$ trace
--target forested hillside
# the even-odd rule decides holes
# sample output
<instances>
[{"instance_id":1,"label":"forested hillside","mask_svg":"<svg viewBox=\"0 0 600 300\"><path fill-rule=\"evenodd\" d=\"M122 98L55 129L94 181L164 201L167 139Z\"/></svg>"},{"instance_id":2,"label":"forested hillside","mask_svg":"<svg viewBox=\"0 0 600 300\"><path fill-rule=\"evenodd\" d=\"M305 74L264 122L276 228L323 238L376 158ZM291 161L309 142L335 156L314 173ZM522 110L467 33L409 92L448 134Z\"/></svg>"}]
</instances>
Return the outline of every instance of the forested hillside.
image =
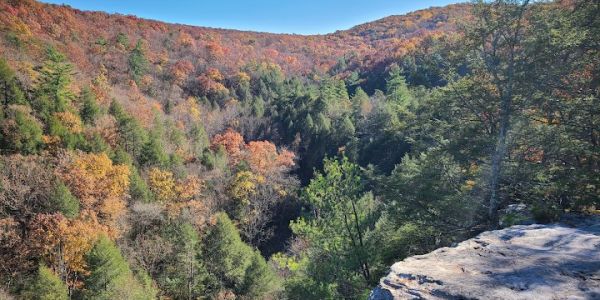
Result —
<instances>
[{"instance_id":1,"label":"forested hillside","mask_svg":"<svg viewBox=\"0 0 600 300\"><path fill-rule=\"evenodd\" d=\"M394 261L460 241L499 224L498 211L512 203L525 203L539 222L552 222L565 211L593 213L600 203L600 3L596 0L476 2L429 9L390 17L331 34L311 36L260 33L186 26L44 4L29 0L0 0L0 298L58 299L364 299ZM513 216L503 216L503 224L519 221Z\"/></svg>"}]
</instances>

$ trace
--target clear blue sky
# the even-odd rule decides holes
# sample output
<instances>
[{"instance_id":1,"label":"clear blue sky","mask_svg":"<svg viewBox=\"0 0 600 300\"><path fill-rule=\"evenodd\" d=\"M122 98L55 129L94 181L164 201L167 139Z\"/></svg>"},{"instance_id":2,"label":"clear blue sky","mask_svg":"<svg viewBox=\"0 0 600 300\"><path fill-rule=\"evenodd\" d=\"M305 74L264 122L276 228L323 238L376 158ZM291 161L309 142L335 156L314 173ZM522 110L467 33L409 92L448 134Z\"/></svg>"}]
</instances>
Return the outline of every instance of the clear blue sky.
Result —
<instances>
[{"instance_id":1,"label":"clear blue sky","mask_svg":"<svg viewBox=\"0 0 600 300\"><path fill-rule=\"evenodd\" d=\"M82 10L97 10L112 13L130 14L145 18L160 20L165 22L233 29L260 31L277 33L322 34L349 28L353 26L394 14L401 14L433 6L442 6L460 1L443 0L291 0L144 0L41 0L44 2L69 5Z\"/></svg>"}]
</instances>

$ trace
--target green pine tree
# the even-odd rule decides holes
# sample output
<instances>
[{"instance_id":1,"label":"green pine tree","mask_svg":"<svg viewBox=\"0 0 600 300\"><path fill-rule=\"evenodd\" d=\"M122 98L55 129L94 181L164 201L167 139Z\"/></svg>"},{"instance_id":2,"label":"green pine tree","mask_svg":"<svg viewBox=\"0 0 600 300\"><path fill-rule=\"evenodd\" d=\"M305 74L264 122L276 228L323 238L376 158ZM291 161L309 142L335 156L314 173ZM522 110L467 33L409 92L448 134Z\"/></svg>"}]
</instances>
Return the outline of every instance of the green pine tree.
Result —
<instances>
[{"instance_id":1,"label":"green pine tree","mask_svg":"<svg viewBox=\"0 0 600 300\"><path fill-rule=\"evenodd\" d=\"M62 182L58 182L55 186L53 191L50 197L50 203L52 210L61 212L65 216L69 218L74 218L78 216L80 207L78 199L72 195L69 189Z\"/></svg>"},{"instance_id":2,"label":"green pine tree","mask_svg":"<svg viewBox=\"0 0 600 300\"><path fill-rule=\"evenodd\" d=\"M225 286L239 289L243 287L246 271L251 264L252 254L252 248L243 243L235 226L230 219L225 213L219 213L216 217L217 222L206 237L204 253L205 259L210 272L217 275L217 277L222 278Z\"/></svg>"},{"instance_id":3,"label":"green pine tree","mask_svg":"<svg viewBox=\"0 0 600 300\"><path fill-rule=\"evenodd\" d=\"M47 51L47 58L40 72L36 93L36 98L33 104L34 109L41 115L44 120L47 120L53 113L66 111L71 105L71 103L75 96L70 88L73 72L73 66L67 60L65 56L50 46Z\"/></svg>"},{"instance_id":4,"label":"green pine tree","mask_svg":"<svg viewBox=\"0 0 600 300\"><path fill-rule=\"evenodd\" d=\"M200 250L200 242L198 234L192 225L188 223L172 225L170 230L166 230L167 238L173 242L174 248L174 254L169 261L163 272L160 276L162 285L169 295L177 299L196 299L205 293L205 289L204 282L208 274L204 266L199 258Z\"/></svg>"},{"instance_id":5,"label":"green pine tree","mask_svg":"<svg viewBox=\"0 0 600 300\"><path fill-rule=\"evenodd\" d=\"M38 272L34 280L28 288L23 292L23 298L27 299L42 300L65 300L69 299L68 289L65 283L50 269L43 265L39 265Z\"/></svg>"},{"instance_id":6,"label":"green pine tree","mask_svg":"<svg viewBox=\"0 0 600 300\"><path fill-rule=\"evenodd\" d=\"M357 119L361 116L364 116L369 111L364 111L370 100L368 95L364 92L362 88L358 87L356 90L354 95L351 100L353 108L354 114L355 119Z\"/></svg>"},{"instance_id":7,"label":"green pine tree","mask_svg":"<svg viewBox=\"0 0 600 300\"><path fill-rule=\"evenodd\" d=\"M255 250L250 265L246 271L244 286L242 290L242 294L250 299L258 299L276 290L280 287L280 283L279 279L261 255L259 251Z\"/></svg>"},{"instance_id":8,"label":"green pine tree","mask_svg":"<svg viewBox=\"0 0 600 300\"><path fill-rule=\"evenodd\" d=\"M141 201L147 203L152 201L152 194L146 182L140 175L138 169L134 166L130 164L130 172L131 170L130 179L130 194L133 200Z\"/></svg>"},{"instance_id":9,"label":"green pine tree","mask_svg":"<svg viewBox=\"0 0 600 300\"><path fill-rule=\"evenodd\" d=\"M85 87L82 91L81 96L81 107L80 114L82 119L86 124L93 125L93 124L99 113L99 107L97 103L94 95L89 87Z\"/></svg>"},{"instance_id":10,"label":"green pine tree","mask_svg":"<svg viewBox=\"0 0 600 300\"><path fill-rule=\"evenodd\" d=\"M155 291L147 285L140 284L127 263L114 243L105 237L101 237L90 252L86 256L86 261L90 270L90 274L84 278L85 288L84 299L154 299L155 295Z\"/></svg>"},{"instance_id":11,"label":"green pine tree","mask_svg":"<svg viewBox=\"0 0 600 300\"><path fill-rule=\"evenodd\" d=\"M226 213L218 213L216 216L216 223L206 237L204 242L203 257L209 272L221 280L222 288L230 289L234 291L239 295L247 296L251 299L259 299L272 292L277 288L277 282L272 271L266 263L263 257L242 241L236 227Z\"/></svg>"},{"instance_id":12,"label":"green pine tree","mask_svg":"<svg viewBox=\"0 0 600 300\"><path fill-rule=\"evenodd\" d=\"M122 106L122 105L115 100L113 100L110 105L109 109L109 113L114 116L117 121L120 136L120 140L119 142L121 147L134 158L138 159L147 140L147 134L145 130L136 119L128 114Z\"/></svg>"},{"instance_id":13,"label":"green pine tree","mask_svg":"<svg viewBox=\"0 0 600 300\"><path fill-rule=\"evenodd\" d=\"M31 115L31 108L21 105L10 105L5 112L5 118L0 121L0 145L3 150L12 153L34 154L39 151L42 145L42 130L40 122L35 117Z\"/></svg>"},{"instance_id":14,"label":"green pine tree","mask_svg":"<svg viewBox=\"0 0 600 300\"><path fill-rule=\"evenodd\" d=\"M165 153L163 144L160 140L156 135L152 134L149 139L144 145L141 150L139 161L141 165L146 166L165 166L169 160L169 156Z\"/></svg>"},{"instance_id":15,"label":"green pine tree","mask_svg":"<svg viewBox=\"0 0 600 300\"><path fill-rule=\"evenodd\" d=\"M143 48L143 44L142 40L138 40L135 47L131 52L129 56L129 70L134 80L138 83L140 79L144 76L147 71L148 67L148 61L145 55L145 52Z\"/></svg>"},{"instance_id":16,"label":"green pine tree","mask_svg":"<svg viewBox=\"0 0 600 300\"><path fill-rule=\"evenodd\" d=\"M386 93L388 101L402 105L409 105L412 101L412 96L407 84L405 78L402 74L402 69L394 64L391 68L389 75L389 77L386 82Z\"/></svg>"},{"instance_id":17,"label":"green pine tree","mask_svg":"<svg viewBox=\"0 0 600 300\"><path fill-rule=\"evenodd\" d=\"M202 123L198 123L193 125L189 133L190 138L192 146L194 153L200 157L205 149L210 145L209 137Z\"/></svg>"},{"instance_id":18,"label":"green pine tree","mask_svg":"<svg viewBox=\"0 0 600 300\"><path fill-rule=\"evenodd\" d=\"M5 59L0 58L0 104L6 106L10 104L18 104L23 105L27 103L26 99L23 92L19 86L14 72L8 65Z\"/></svg>"}]
</instances>

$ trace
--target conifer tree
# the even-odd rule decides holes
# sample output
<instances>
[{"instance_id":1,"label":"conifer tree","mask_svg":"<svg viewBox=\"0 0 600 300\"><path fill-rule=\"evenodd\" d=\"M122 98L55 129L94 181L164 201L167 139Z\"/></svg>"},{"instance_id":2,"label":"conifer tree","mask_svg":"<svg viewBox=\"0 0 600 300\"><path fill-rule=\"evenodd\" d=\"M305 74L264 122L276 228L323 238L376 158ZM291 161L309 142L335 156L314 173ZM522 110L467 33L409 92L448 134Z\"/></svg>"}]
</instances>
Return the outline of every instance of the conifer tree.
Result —
<instances>
[{"instance_id":1,"label":"conifer tree","mask_svg":"<svg viewBox=\"0 0 600 300\"><path fill-rule=\"evenodd\" d=\"M394 64L391 68L389 75L389 78L386 82L386 93L388 101L404 106L411 103L412 99L411 93L406 82L405 78L402 74L401 68Z\"/></svg>"},{"instance_id":2,"label":"conifer tree","mask_svg":"<svg viewBox=\"0 0 600 300\"><path fill-rule=\"evenodd\" d=\"M33 154L38 152L38 151L42 145L42 130L40 122L35 117L31 115L31 111L28 107L20 105L10 105L5 112L5 118L0 121L0 142L1 148L8 152L13 153Z\"/></svg>"},{"instance_id":3,"label":"conifer tree","mask_svg":"<svg viewBox=\"0 0 600 300\"><path fill-rule=\"evenodd\" d=\"M79 209L80 207L78 199L72 195L69 189L62 182L58 182L55 186L53 191L50 197L50 201L52 208L60 212L68 218L75 218L79 213Z\"/></svg>"},{"instance_id":4,"label":"conifer tree","mask_svg":"<svg viewBox=\"0 0 600 300\"><path fill-rule=\"evenodd\" d=\"M86 261L88 265L90 273L84 280L86 289L83 298L90 299L154 299L155 293L151 287L141 285L135 277L129 266L114 243L107 238L103 236L97 242L92 250L86 256Z\"/></svg>"},{"instance_id":5,"label":"conifer tree","mask_svg":"<svg viewBox=\"0 0 600 300\"><path fill-rule=\"evenodd\" d=\"M139 83L140 79L144 76L148 68L148 63L143 46L142 40L138 40L135 47L131 52L129 58L129 69L132 76L136 83Z\"/></svg>"},{"instance_id":6,"label":"conifer tree","mask_svg":"<svg viewBox=\"0 0 600 300\"><path fill-rule=\"evenodd\" d=\"M68 289L64 282L49 268L43 265L39 265L38 272L34 280L24 293L24 298L38 300L69 300Z\"/></svg>"},{"instance_id":7,"label":"conifer tree","mask_svg":"<svg viewBox=\"0 0 600 300\"><path fill-rule=\"evenodd\" d=\"M94 95L91 91L89 87L83 89L81 96L81 107L80 114L83 121L87 124L92 125L97 117L99 113L99 107L97 103Z\"/></svg>"},{"instance_id":8,"label":"conifer tree","mask_svg":"<svg viewBox=\"0 0 600 300\"><path fill-rule=\"evenodd\" d=\"M23 92L19 86L15 74L12 70L8 65L5 59L0 58L0 104L6 106L10 104L18 104L22 105L26 104L26 99Z\"/></svg>"},{"instance_id":9,"label":"conifer tree","mask_svg":"<svg viewBox=\"0 0 600 300\"><path fill-rule=\"evenodd\" d=\"M139 161L141 165L148 166L164 166L168 163L169 159L168 155L165 153L164 148L161 141L156 135L152 134L149 139L144 145L141 150Z\"/></svg>"},{"instance_id":10,"label":"conifer tree","mask_svg":"<svg viewBox=\"0 0 600 300\"><path fill-rule=\"evenodd\" d=\"M208 275L206 270L199 258L200 250L199 236L193 226L187 223L174 225L172 230L167 230L168 238L174 242L175 255L173 256L161 277L162 284L169 293L171 295L178 299L196 299L205 293L204 281Z\"/></svg>"},{"instance_id":11,"label":"conifer tree","mask_svg":"<svg viewBox=\"0 0 600 300\"><path fill-rule=\"evenodd\" d=\"M47 58L41 70L39 75L35 101L33 106L36 111L41 114L42 118L46 120L55 112L65 112L70 106L72 101L75 97L70 87L72 81L73 67L67 60L65 56L53 48L48 48L47 53Z\"/></svg>"},{"instance_id":12,"label":"conifer tree","mask_svg":"<svg viewBox=\"0 0 600 300\"><path fill-rule=\"evenodd\" d=\"M222 287L233 290L239 295L247 296L250 298L262 298L267 294L274 291L277 286L273 272L266 263L263 257L242 241L238 232L235 226L229 217L224 213L218 213L216 216L216 223L210 231L205 239L205 246L203 250L203 257L209 272L214 275L220 280Z\"/></svg>"},{"instance_id":13,"label":"conifer tree","mask_svg":"<svg viewBox=\"0 0 600 300\"><path fill-rule=\"evenodd\" d=\"M124 109L121 104L114 100L113 100L109 108L109 113L114 116L117 121L120 138L120 146L134 158L138 158L147 140L147 134L143 127L140 124L138 120L128 114Z\"/></svg>"}]
</instances>

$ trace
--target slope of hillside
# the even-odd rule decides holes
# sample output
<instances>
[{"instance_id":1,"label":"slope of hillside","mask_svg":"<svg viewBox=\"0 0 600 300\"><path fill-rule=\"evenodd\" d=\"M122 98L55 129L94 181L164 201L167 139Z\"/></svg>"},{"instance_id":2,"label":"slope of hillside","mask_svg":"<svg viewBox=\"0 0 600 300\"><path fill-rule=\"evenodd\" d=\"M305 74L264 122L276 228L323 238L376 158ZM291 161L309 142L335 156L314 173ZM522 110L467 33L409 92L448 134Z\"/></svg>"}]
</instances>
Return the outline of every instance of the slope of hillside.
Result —
<instances>
[{"instance_id":1,"label":"slope of hillside","mask_svg":"<svg viewBox=\"0 0 600 300\"><path fill-rule=\"evenodd\" d=\"M428 254L410 257L393 265L389 274L380 280L380 286L372 292L370 299L374 300L379 299L600 299L600 217L579 220L577 223L549 225L519 225L500 230L485 232L474 238L463 242L454 247L438 249Z\"/></svg>"}]
</instances>

